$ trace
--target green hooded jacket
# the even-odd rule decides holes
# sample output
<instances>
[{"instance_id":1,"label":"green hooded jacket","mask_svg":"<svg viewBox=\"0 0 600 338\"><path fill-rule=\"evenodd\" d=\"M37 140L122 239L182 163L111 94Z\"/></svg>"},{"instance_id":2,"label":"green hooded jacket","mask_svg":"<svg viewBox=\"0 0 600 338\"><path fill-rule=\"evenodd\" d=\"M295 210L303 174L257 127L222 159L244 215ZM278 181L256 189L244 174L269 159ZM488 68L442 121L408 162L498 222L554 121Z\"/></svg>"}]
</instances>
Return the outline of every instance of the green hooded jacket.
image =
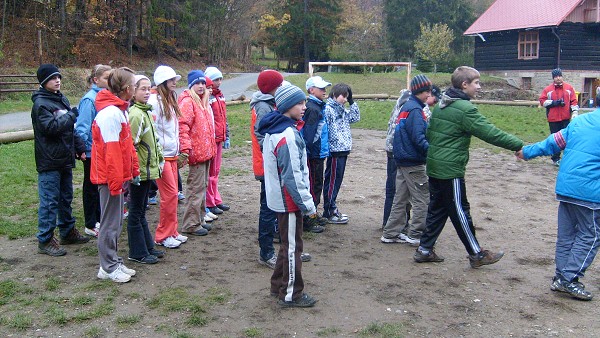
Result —
<instances>
[{"instance_id":1,"label":"green hooded jacket","mask_svg":"<svg viewBox=\"0 0 600 338\"><path fill-rule=\"evenodd\" d=\"M140 177L142 181L156 179L160 177L160 164L164 162L162 150L158 140L152 116L150 112L152 106L136 102L129 110L129 121L134 145L137 152L139 163Z\"/></svg>"}]
</instances>

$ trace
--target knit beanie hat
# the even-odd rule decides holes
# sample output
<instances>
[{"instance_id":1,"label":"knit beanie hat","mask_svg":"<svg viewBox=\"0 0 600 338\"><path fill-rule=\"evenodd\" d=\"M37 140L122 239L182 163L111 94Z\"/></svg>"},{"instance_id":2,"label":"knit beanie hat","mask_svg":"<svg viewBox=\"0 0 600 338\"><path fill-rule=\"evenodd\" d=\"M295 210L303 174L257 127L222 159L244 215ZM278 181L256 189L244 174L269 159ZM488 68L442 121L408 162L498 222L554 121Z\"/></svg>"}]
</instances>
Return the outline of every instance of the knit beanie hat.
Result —
<instances>
[{"instance_id":1,"label":"knit beanie hat","mask_svg":"<svg viewBox=\"0 0 600 338\"><path fill-rule=\"evenodd\" d=\"M190 90L192 86L199 82L203 82L206 83L205 73L200 70L193 70L188 73L187 79L188 81L188 87Z\"/></svg>"},{"instance_id":2,"label":"knit beanie hat","mask_svg":"<svg viewBox=\"0 0 600 338\"><path fill-rule=\"evenodd\" d=\"M181 76L175 73L175 71L171 67L163 65L162 65L158 67L157 68L154 73L154 82L156 86L157 86L175 77L178 82L181 78Z\"/></svg>"},{"instance_id":3,"label":"knit beanie hat","mask_svg":"<svg viewBox=\"0 0 600 338\"><path fill-rule=\"evenodd\" d=\"M37 71L37 78L42 88L53 76L58 75L60 79L62 77L58 69L55 65L51 64L41 64Z\"/></svg>"},{"instance_id":4,"label":"knit beanie hat","mask_svg":"<svg viewBox=\"0 0 600 338\"><path fill-rule=\"evenodd\" d=\"M291 109L295 105L302 101L306 101L306 96L302 90L298 87L293 85L289 85L287 86L283 86L278 88L275 94L275 101L278 112L284 113Z\"/></svg>"},{"instance_id":5,"label":"knit beanie hat","mask_svg":"<svg viewBox=\"0 0 600 338\"><path fill-rule=\"evenodd\" d=\"M213 86L214 86L214 84L212 80L208 77L205 77L206 85L207 88Z\"/></svg>"},{"instance_id":6,"label":"knit beanie hat","mask_svg":"<svg viewBox=\"0 0 600 338\"><path fill-rule=\"evenodd\" d=\"M281 85L283 81L283 77L278 71L274 70L263 70L259 75L257 81L257 85L260 91L264 94L270 93Z\"/></svg>"},{"instance_id":7,"label":"knit beanie hat","mask_svg":"<svg viewBox=\"0 0 600 338\"><path fill-rule=\"evenodd\" d=\"M438 101L441 100L441 90L438 86L434 85L433 84L431 91L432 96L434 96Z\"/></svg>"},{"instance_id":8,"label":"knit beanie hat","mask_svg":"<svg viewBox=\"0 0 600 338\"><path fill-rule=\"evenodd\" d=\"M217 79L222 78L224 78L220 70L213 66L206 68L205 72L205 76L209 78L214 81Z\"/></svg>"},{"instance_id":9,"label":"knit beanie hat","mask_svg":"<svg viewBox=\"0 0 600 338\"><path fill-rule=\"evenodd\" d=\"M410 83L410 89L412 94L415 95L425 91L431 91L432 87L432 83L425 75L421 74L419 74L412 79Z\"/></svg>"},{"instance_id":10,"label":"knit beanie hat","mask_svg":"<svg viewBox=\"0 0 600 338\"><path fill-rule=\"evenodd\" d=\"M551 73L552 74L552 78L554 78L558 76L562 76L562 70L559 68L555 68L557 69L553 69Z\"/></svg>"},{"instance_id":11,"label":"knit beanie hat","mask_svg":"<svg viewBox=\"0 0 600 338\"><path fill-rule=\"evenodd\" d=\"M149 83L150 81L150 79L144 75L135 75L134 78L134 83L137 87L138 82L143 79L148 80Z\"/></svg>"}]
</instances>

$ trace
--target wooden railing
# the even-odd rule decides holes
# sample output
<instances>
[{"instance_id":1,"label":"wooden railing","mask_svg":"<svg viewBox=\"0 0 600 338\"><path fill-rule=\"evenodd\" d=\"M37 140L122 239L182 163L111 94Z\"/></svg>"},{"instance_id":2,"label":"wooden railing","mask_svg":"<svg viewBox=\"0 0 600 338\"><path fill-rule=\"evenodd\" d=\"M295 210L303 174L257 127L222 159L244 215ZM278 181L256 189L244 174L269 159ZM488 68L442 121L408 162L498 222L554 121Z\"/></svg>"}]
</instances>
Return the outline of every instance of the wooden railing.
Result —
<instances>
[{"instance_id":1,"label":"wooden railing","mask_svg":"<svg viewBox=\"0 0 600 338\"><path fill-rule=\"evenodd\" d=\"M19 75L0 75L0 95L4 93L21 92L31 92L35 90L39 84L37 80L36 75L21 74ZM33 78L35 81L29 80Z\"/></svg>"}]
</instances>

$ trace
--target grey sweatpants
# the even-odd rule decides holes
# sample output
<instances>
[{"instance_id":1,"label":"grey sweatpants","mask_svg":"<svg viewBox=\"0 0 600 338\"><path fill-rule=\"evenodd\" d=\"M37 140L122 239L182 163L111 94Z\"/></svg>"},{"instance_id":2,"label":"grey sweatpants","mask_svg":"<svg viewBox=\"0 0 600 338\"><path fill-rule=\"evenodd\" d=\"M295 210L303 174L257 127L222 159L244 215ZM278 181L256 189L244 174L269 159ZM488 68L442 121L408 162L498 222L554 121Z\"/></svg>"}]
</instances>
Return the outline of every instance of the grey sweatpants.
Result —
<instances>
[{"instance_id":1,"label":"grey sweatpants","mask_svg":"<svg viewBox=\"0 0 600 338\"><path fill-rule=\"evenodd\" d=\"M123 261L123 259L117 255L117 242L122 230L123 208L124 199L123 194L112 196L107 185L98 185L101 211L100 226L98 240L98 249L100 261L100 265L105 272L110 273L116 270Z\"/></svg>"}]
</instances>

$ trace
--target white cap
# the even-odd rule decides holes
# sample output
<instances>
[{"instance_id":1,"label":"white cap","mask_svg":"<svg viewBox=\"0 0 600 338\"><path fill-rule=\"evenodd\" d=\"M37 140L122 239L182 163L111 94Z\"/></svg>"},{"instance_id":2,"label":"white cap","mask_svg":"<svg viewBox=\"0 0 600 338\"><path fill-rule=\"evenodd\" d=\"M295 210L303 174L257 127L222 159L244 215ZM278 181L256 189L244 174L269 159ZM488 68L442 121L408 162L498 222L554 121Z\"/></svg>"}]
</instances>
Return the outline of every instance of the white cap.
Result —
<instances>
[{"instance_id":1,"label":"white cap","mask_svg":"<svg viewBox=\"0 0 600 338\"><path fill-rule=\"evenodd\" d=\"M163 65L162 65L156 68L153 76L155 85L157 86L175 77L178 82L181 78L181 76L175 73L175 71L171 67Z\"/></svg>"},{"instance_id":2,"label":"white cap","mask_svg":"<svg viewBox=\"0 0 600 338\"><path fill-rule=\"evenodd\" d=\"M144 75L140 75L136 74L134 77L134 82L136 85L140 82L139 81L143 79L148 80L149 83L150 81L150 79Z\"/></svg>"},{"instance_id":3,"label":"white cap","mask_svg":"<svg viewBox=\"0 0 600 338\"><path fill-rule=\"evenodd\" d=\"M321 89L326 88L326 87L331 85L331 83L325 81L319 76L313 76L306 81L306 90L307 90L312 87L316 87Z\"/></svg>"},{"instance_id":4,"label":"white cap","mask_svg":"<svg viewBox=\"0 0 600 338\"><path fill-rule=\"evenodd\" d=\"M216 67L212 66L209 66L204 72L205 76L209 78L214 81L217 79L222 78L223 78L222 72Z\"/></svg>"}]
</instances>

